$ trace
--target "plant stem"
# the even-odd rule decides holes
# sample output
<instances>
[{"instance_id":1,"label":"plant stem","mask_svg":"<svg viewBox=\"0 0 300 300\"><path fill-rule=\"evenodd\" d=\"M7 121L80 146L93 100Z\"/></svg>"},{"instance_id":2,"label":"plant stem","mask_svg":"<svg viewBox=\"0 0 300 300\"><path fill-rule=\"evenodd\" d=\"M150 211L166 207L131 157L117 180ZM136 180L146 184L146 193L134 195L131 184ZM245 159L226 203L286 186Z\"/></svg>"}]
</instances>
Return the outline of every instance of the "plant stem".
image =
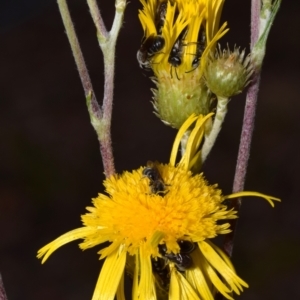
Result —
<instances>
[{"instance_id":1,"label":"plant stem","mask_svg":"<svg viewBox=\"0 0 300 300\"><path fill-rule=\"evenodd\" d=\"M252 82L250 84L247 92L244 116L239 148L234 180L233 187L233 193L235 193L243 190L244 186L250 152L250 148L251 144L254 125L256 106L259 87L260 79L260 69L255 71ZM252 50L259 37L259 30L260 20L259 18L261 6L261 0L252 0L251 11L251 50ZM234 237L237 225L237 219L235 219L230 221L231 229L232 230L225 238L223 248L231 258L233 249ZM241 198L231 200L231 205L238 213L241 206Z\"/></svg>"},{"instance_id":2,"label":"plant stem","mask_svg":"<svg viewBox=\"0 0 300 300\"><path fill-rule=\"evenodd\" d=\"M104 38L102 39L107 39L108 37L108 33L107 31L99 10L96 0L87 0L88 5L90 9L91 15L97 30L98 39L100 36Z\"/></svg>"},{"instance_id":3,"label":"plant stem","mask_svg":"<svg viewBox=\"0 0 300 300\"><path fill-rule=\"evenodd\" d=\"M201 155L201 159L202 163L205 161L213 146L221 129L223 123L227 112L227 106L229 99L218 96L218 99L216 112L215 119L214 119L212 127L208 135L205 136L205 141L203 145Z\"/></svg>"},{"instance_id":4,"label":"plant stem","mask_svg":"<svg viewBox=\"0 0 300 300\"><path fill-rule=\"evenodd\" d=\"M101 146L101 150L103 161L109 162L106 167L106 171L105 172L107 177L115 173L113 153L111 143L111 122L113 98L114 84L115 58L115 51L117 38L123 21L124 12L126 5L126 0L115 0L116 11L112 27L109 33L106 30L96 0L87 0L91 15L97 30L98 41L104 57L104 75L105 75L103 104L102 108L103 110L103 117L102 124L96 129Z\"/></svg>"},{"instance_id":5,"label":"plant stem","mask_svg":"<svg viewBox=\"0 0 300 300\"><path fill-rule=\"evenodd\" d=\"M78 71L84 90L85 96L92 95L92 104L94 113L101 119L102 114L101 110L96 99L89 74L86 66L82 52L78 41L74 27L70 14L66 0L57 0L58 5L63 22L66 32L71 48L75 61Z\"/></svg>"},{"instance_id":6,"label":"plant stem","mask_svg":"<svg viewBox=\"0 0 300 300\"><path fill-rule=\"evenodd\" d=\"M4 286L1 274L0 275L0 300L7 300L7 297Z\"/></svg>"},{"instance_id":7,"label":"plant stem","mask_svg":"<svg viewBox=\"0 0 300 300\"><path fill-rule=\"evenodd\" d=\"M103 104L101 108L97 101L82 53L75 31L68 8L66 0L57 0L59 8L75 60L84 90L91 122L97 134L100 145L100 149L103 162L105 175L109 177L115 173L114 160L111 143L111 121L113 97L114 77L115 53L115 49L117 37L122 24L123 17L126 4L126 0L116 0L116 11L114 20L111 31L107 32L98 7L96 0L87 0L93 20L96 26L98 39L104 58L104 72L105 76Z\"/></svg>"},{"instance_id":8,"label":"plant stem","mask_svg":"<svg viewBox=\"0 0 300 300\"><path fill-rule=\"evenodd\" d=\"M244 186L248 162L250 153L250 149L254 124L257 99L259 89L261 69L266 50L266 43L270 30L280 6L282 0L252 0L251 11L251 62L254 68L254 72L252 81L247 92L244 116L243 125L242 129L238 156L233 186L233 193L235 193L243 190ZM234 234L235 234L237 223L237 219L230 221L232 232L225 237L224 245L224 249L230 257L232 255ZM241 199L232 200L232 206L234 210L239 211L241 206Z\"/></svg>"}]
</instances>

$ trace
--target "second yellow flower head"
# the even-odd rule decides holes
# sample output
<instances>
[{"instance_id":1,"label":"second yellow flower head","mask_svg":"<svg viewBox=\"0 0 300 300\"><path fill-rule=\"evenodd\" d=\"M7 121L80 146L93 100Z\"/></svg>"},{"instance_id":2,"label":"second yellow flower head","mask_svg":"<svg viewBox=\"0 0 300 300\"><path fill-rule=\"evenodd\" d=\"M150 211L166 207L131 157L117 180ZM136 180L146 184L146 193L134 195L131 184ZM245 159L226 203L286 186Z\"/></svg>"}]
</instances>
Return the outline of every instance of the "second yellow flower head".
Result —
<instances>
[{"instance_id":1,"label":"second yellow flower head","mask_svg":"<svg viewBox=\"0 0 300 300\"><path fill-rule=\"evenodd\" d=\"M164 122L173 127L179 128L192 113L205 115L209 113L212 97L203 79L203 73L210 51L214 50L216 43L228 30L225 22L219 29L219 24L224 0L141 0L144 9L139 11L139 16L144 32L144 39L137 55L140 66L147 69L151 68L155 75L154 81L158 90L153 90L154 96L154 106L156 113Z\"/></svg>"}]
</instances>

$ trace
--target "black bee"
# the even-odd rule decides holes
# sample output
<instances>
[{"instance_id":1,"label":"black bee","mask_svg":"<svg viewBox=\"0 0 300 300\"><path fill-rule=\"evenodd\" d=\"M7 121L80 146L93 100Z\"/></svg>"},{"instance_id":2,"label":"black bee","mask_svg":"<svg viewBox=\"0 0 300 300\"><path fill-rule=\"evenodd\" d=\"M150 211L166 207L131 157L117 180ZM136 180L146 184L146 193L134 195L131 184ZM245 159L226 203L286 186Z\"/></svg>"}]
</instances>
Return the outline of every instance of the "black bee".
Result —
<instances>
[{"instance_id":1,"label":"black bee","mask_svg":"<svg viewBox=\"0 0 300 300\"><path fill-rule=\"evenodd\" d=\"M158 281L158 284L163 287L168 287L170 279L170 275L169 277L170 272L169 268L166 263L166 260L163 258L158 257L155 259L151 258L152 268L155 276Z\"/></svg>"},{"instance_id":2,"label":"black bee","mask_svg":"<svg viewBox=\"0 0 300 300\"><path fill-rule=\"evenodd\" d=\"M162 50L165 44L165 39L161 36L162 30L163 25L164 27L166 13L167 11L167 7L168 1L164 0L159 3L156 10L155 23L156 28L157 32L158 35L154 35L154 34L148 37L142 44L140 48L137 53L137 59L141 68L146 70L150 70L151 68L151 58L157 53Z\"/></svg>"},{"instance_id":3,"label":"black bee","mask_svg":"<svg viewBox=\"0 0 300 300\"><path fill-rule=\"evenodd\" d=\"M185 37L187 33L187 29L184 29L180 34L173 46L170 53L168 60L168 61L171 65L171 79L172 77L172 67L174 67L175 69L175 73L178 80L179 80L178 75L176 69L177 67L181 65L182 61L183 50L183 46L185 46L187 45L183 43L184 37Z\"/></svg>"},{"instance_id":4,"label":"black bee","mask_svg":"<svg viewBox=\"0 0 300 300\"><path fill-rule=\"evenodd\" d=\"M168 1L161 1L158 5L156 10L155 23L158 35L162 33L162 29L164 25L165 21L165 18L167 10L167 5Z\"/></svg>"},{"instance_id":5,"label":"black bee","mask_svg":"<svg viewBox=\"0 0 300 300\"><path fill-rule=\"evenodd\" d=\"M143 42L140 48L137 53L137 59L141 68L144 69L151 69L151 58L157 53L162 50L165 44L165 41L163 37L159 35L151 35Z\"/></svg>"},{"instance_id":6,"label":"black bee","mask_svg":"<svg viewBox=\"0 0 300 300\"><path fill-rule=\"evenodd\" d=\"M192 62L192 70L188 71L187 72L187 73L192 71L196 69L199 66L201 57L205 49L206 38L205 29L203 28L201 28L198 36L198 40L197 44L196 53L192 55L196 56L195 57Z\"/></svg>"},{"instance_id":7,"label":"black bee","mask_svg":"<svg viewBox=\"0 0 300 300\"><path fill-rule=\"evenodd\" d=\"M165 244L158 245L159 252L163 257L151 258L153 272L156 278L157 285L164 289L168 289L170 282L170 269L168 264L168 260L169 261L174 263L178 271L183 272L192 267L193 263L191 256L189 254L195 250L195 244L189 241L179 240L178 243L180 247L180 252L177 254L171 253L167 253L167 249Z\"/></svg>"},{"instance_id":8,"label":"black bee","mask_svg":"<svg viewBox=\"0 0 300 300\"><path fill-rule=\"evenodd\" d=\"M166 193L165 186L165 184L154 162L150 161L147 162L147 166L142 172L144 176L148 177L150 181L150 185L151 193L156 194L160 194L158 193L164 194Z\"/></svg>"},{"instance_id":9,"label":"black bee","mask_svg":"<svg viewBox=\"0 0 300 300\"><path fill-rule=\"evenodd\" d=\"M159 251L161 255L170 261L174 263L179 271L183 272L188 269L192 267L193 263L193 261L190 255L189 255L195 248L195 244L189 241L181 240L178 243L180 247L180 252L177 254L172 253L167 253L167 249L165 244L159 245Z\"/></svg>"}]
</instances>

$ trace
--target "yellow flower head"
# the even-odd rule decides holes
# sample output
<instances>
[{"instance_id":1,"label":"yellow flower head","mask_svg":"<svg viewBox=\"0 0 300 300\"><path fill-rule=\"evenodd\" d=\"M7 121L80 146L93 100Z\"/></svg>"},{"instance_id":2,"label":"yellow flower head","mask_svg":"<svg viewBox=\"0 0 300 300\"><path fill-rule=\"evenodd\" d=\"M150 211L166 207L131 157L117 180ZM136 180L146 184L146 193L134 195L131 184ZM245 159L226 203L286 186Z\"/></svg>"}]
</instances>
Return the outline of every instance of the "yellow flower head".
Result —
<instances>
[{"instance_id":1,"label":"yellow flower head","mask_svg":"<svg viewBox=\"0 0 300 300\"><path fill-rule=\"evenodd\" d=\"M209 54L215 47L216 43L228 30L225 22L219 29L219 24L224 0L140 0L144 8L138 13L144 32L144 38L137 56L141 67L152 68L155 75L154 81L158 87L154 92L154 107L158 116L166 123L176 128L180 128L183 123L192 113L199 114L208 114L211 102L211 95L206 87L202 76L206 65Z\"/></svg>"},{"instance_id":2,"label":"yellow flower head","mask_svg":"<svg viewBox=\"0 0 300 300\"><path fill-rule=\"evenodd\" d=\"M61 236L38 251L38 257L43 259L43 263L58 247L77 239L84 239L79 248L84 250L109 241L110 245L99 251L100 258L105 259L92 300L100 299L113 300L116 294L118 299L124 299L124 275L125 269L133 278L132 299L173 299L198 299L213 300L215 291L222 293L228 299L232 299L232 292L239 294L243 287L247 287L246 283L236 275L234 268L226 254L209 240L220 234L227 234L230 230L227 220L237 218L236 212L225 205L223 200L243 196L256 196L263 197L273 206L279 199L253 192L245 192L224 196L217 185L209 185L202 174L193 174L191 170L201 154L200 147L204 131L205 122L210 119L211 114L205 117L192 115L183 125L176 137L168 164L148 162L147 166L106 179L104 183L106 194L100 194L93 201L93 206L87 207L88 213L82 216L83 226ZM180 161L176 165L176 159L179 145L185 132L193 126L186 144L186 149Z\"/></svg>"}]
</instances>

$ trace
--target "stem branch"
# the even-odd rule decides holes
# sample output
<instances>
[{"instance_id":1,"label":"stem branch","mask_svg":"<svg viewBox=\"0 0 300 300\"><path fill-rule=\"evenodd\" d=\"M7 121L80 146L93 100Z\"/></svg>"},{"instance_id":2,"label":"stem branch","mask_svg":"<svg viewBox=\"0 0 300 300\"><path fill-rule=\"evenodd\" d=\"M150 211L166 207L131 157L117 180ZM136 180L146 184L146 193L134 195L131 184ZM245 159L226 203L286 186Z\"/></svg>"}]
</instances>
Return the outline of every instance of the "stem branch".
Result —
<instances>
[{"instance_id":1,"label":"stem branch","mask_svg":"<svg viewBox=\"0 0 300 300\"><path fill-rule=\"evenodd\" d=\"M100 11L98 7L97 2L96 0L87 0L88 6L89 6L91 15L97 30L98 39L99 38L103 38L101 39L106 40L108 37L108 33L106 29L105 25L101 16Z\"/></svg>"},{"instance_id":2,"label":"stem branch","mask_svg":"<svg viewBox=\"0 0 300 300\"><path fill-rule=\"evenodd\" d=\"M116 41L122 24L124 12L126 5L126 0L115 0L116 11L114 20L111 31L107 32L97 4L97 0L86 0L90 9L91 15L97 30L97 36L104 58L104 72L105 76L104 89L104 94L102 107L100 107L97 101L79 43L75 31L68 8L66 0L57 0L59 8L75 60L84 90L88 109L90 116L91 122L97 134L100 145L100 149L103 162L105 175L109 177L115 173L113 153L111 143L111 121L113 97L114 78L115 58L115 53Z\"/></svg>"}]
</instances>

